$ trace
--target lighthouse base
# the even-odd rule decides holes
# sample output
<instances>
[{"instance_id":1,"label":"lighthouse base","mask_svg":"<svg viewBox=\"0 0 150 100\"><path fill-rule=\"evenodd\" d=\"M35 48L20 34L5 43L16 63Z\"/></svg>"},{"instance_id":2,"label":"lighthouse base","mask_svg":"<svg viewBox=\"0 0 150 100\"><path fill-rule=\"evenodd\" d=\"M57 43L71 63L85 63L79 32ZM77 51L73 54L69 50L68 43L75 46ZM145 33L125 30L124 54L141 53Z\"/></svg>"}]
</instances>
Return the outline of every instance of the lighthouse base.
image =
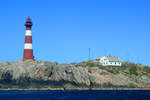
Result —
<instances>
[{"instance_id":1,"label":"lighthouse base","mask_svg":"<svg viewBox=\"0 0 150 100\"><path fill-rule=\"evenodd\" d=\"M34 60L33 51L32 49L24 49L24 54L23 59L26 60L30 59Z\"/></svg>"}]
</instances>

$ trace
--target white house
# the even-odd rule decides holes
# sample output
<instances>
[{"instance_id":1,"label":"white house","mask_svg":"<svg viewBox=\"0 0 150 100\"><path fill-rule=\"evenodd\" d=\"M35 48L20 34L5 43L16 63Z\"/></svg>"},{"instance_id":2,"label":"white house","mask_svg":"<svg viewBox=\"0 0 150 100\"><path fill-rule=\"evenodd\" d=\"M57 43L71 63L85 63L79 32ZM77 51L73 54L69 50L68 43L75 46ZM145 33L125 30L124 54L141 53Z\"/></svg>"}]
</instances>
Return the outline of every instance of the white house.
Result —
<instances>
[{"instance_id":1,"label":"white house","mask_svg":"<svg viewBox=\"0 0 150 100\"><path fill-rule=\"evenodd\" d=\"M122 64L120 60L119 61L119 57L115 56L104 56L100 57L96 60L104 66L121 66Z\"/></svg>"}]
</instances>

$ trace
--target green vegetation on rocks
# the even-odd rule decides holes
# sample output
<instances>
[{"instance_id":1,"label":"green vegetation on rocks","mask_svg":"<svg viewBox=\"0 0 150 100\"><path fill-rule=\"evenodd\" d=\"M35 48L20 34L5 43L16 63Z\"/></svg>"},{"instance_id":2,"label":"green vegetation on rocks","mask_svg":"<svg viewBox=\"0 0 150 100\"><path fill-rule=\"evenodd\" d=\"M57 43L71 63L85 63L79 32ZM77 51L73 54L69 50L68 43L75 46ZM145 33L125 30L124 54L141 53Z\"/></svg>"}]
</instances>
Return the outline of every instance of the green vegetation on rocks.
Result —
<instances>
[{"instance_id":1,"label":"green vegetation on rocks","mask_svg":"<svg viewBox=\"0 0 150 100\"><path fill-rule=\"evenodd\" d=\"M132 75L138 75L138 68L135 66L131 66L129 69L129 74Z\"/></svg>"}]
</instances>

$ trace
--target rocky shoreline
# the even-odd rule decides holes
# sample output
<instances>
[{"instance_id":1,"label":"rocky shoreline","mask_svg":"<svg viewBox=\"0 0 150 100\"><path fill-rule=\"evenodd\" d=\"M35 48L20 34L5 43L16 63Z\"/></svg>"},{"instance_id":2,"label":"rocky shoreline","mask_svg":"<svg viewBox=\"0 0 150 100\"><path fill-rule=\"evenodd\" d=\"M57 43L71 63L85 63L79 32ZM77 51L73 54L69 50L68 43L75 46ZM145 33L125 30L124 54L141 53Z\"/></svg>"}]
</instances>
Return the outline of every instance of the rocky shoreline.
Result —
<instances>
[{"instance_id":1,"label":"rocky shoreline","mask_svg":"<svg viewBox=\"0 0 150 100\"><path fill-rule=\"evenodd\" d=\"M43 90L53 90L57 89L62 90L74 90L88 89L92 90L103 89L149 89L150 87L150 68L145 66L135 64L131 63L124 63L121 67L105 66L105 67L95 63L89 61L87 62L78 63L70 64L61 64L49 62L39 61L27 60L29 61L20 61L11 63L9 62L0 63L0 89L12 90L17 89L17 90L22 89L32 90L36 89Z\"/></svg>"}]
</instances>

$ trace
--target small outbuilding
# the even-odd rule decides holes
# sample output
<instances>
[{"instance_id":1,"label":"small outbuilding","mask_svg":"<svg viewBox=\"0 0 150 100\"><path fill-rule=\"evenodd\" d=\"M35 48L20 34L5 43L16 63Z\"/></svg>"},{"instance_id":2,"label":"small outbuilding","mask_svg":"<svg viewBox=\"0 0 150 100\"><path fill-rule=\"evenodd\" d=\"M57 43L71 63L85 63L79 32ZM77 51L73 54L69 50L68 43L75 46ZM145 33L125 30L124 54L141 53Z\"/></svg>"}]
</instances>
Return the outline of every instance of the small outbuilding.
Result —
<instances>
[{"instance_id":1,"label":"small outbuilding","mask_svg":"<svg viewBox=\"0 0 150 100\"><path fill-rule=\"evenodd\" d=\"M119 61L119 57L115 56L101 56L103 57L99 57L97 60L97 62L101 63L103 66L121 66L122 64L120 60Z\"/></svg>"}]
</instances>

